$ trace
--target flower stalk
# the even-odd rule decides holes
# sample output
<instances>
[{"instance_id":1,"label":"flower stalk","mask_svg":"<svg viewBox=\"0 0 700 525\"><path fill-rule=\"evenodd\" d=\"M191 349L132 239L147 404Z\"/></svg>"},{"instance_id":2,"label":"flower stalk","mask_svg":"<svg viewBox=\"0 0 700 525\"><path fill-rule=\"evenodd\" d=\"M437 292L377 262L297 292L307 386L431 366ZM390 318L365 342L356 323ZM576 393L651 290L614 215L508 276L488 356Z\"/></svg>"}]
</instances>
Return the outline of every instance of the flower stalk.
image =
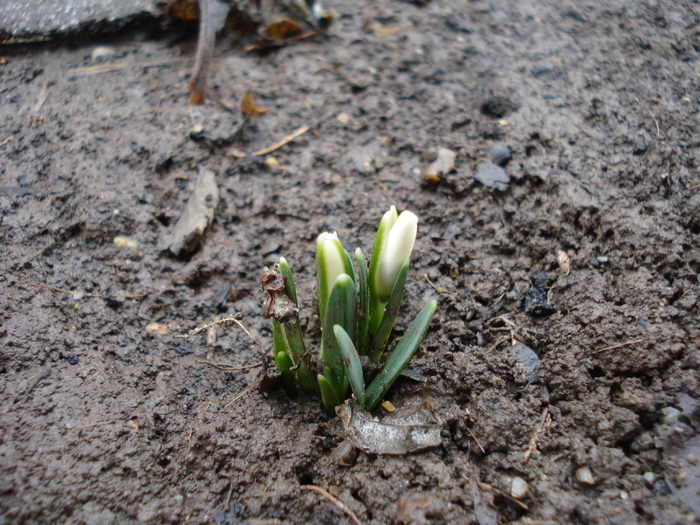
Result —
<instances>
[{"instance_id":1,"label":"flower stalk","mask_svg":"<svg viewBox=\"0 0 700 525\"><path fill-rule=\"evenodd\" d=\"M415 214L405 211L399 215L393 205L380 221L369 264L359 247L354 252L357 271L336 233L323 233L318 237L316 248L318 305L322 328L321 344L318 363L312 362L303 340L298 312L298 300L292 272L284 257L273 270L265 269L260 281L267 296L262 314L272 318L274 359L281 373L283 387L293 396L300 389L320 396L325 410L330 415L334 415L336 407L347 398L351 390L360 405L369 411L374 409L415 354L427 331L436 308L436 301L429 301L410 324L404 335L394 348L380 372L367 384L361 356L367 356L377 363L381 361L401 306L417 232L418 219Z\"/></svg>"}]
</instances>

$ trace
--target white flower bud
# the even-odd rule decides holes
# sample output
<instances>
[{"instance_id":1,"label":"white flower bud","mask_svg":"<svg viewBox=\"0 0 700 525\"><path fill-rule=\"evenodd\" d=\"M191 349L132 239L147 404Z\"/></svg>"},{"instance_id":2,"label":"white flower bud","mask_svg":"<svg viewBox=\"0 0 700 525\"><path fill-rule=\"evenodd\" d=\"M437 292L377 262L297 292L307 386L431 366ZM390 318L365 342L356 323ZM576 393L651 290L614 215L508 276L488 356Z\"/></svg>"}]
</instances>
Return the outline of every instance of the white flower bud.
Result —
<instances>
[{"instance_id":1,"label":"white flower bud","mask_svg":"<svg viewBox=\"0 0 700 525\"><path fill-rule=\"evenodd\" d=\"M381 277L383 284L390 294L403 263L411 256L417 233L417 225L418 219L416 215L409 211L404 211L399 216L390 231L385 253L381 261Z\"/></svg>"},{"instance_id":2,"label":"white flower bud","mask_svg":"<svg viewBox=\"0 0 700 525\"><path fill-rule=\"evenodd\" d=\"M317 240L316 254L318 287L319 311L322 320L325 314L325 308L332 289L338 277L343 274L347 274L354 280L354 272L347 253L338 237L336 232L331 233L325 232L320 234Z\"/></svg>"}]
</instances>

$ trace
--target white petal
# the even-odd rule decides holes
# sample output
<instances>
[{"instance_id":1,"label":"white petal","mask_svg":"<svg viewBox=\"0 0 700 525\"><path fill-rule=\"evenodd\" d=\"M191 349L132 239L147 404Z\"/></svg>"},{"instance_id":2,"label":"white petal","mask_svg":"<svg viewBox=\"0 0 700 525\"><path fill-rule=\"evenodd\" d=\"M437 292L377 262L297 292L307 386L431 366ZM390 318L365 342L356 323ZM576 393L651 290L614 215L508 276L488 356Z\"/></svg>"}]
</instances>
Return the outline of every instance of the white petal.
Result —
<instances>
[{"instance_id":1,"label":"white petal","mask_svg":"<svg viewBox=\"0 0 700 525\"><path fill-rule=\"evenodd\" d=\"M409 211L404 211L399 216L390 231L383 263L383 282L390 290L393 286L401 267L407 258L409 258L413 249L417 233L417 225L418 219L416 215Z\"/></svg>"}]
</instances>

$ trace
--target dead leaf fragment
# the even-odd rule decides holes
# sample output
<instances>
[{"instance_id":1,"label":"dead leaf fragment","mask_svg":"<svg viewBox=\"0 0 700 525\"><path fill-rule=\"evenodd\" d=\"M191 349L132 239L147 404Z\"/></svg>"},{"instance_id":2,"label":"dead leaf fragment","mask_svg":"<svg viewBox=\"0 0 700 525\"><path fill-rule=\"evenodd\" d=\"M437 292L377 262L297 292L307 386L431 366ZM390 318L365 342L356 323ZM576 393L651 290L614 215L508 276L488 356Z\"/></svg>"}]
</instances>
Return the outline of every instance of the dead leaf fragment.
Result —
<instances>
[{"instance_id":1,"label":"dead leaf fragment","mask_svg":"<svg viewBox=\"0 0 700 525\"><path fill-rule=\"evenodd\" d=\"M358 406L351 398L340 406L336 407L336 412L343 424L346 437L353 445L367 453L393 455L400 455L438 446L442 444L441 432L442 423L438 422L425 404L409 414L396 412L380 421Z\"/></svg>"},{"instance_id":2,"label":"dead leaf fragment","mask_svg":"<svg viewBox=\"0 0 700 525\"><path fill-rule=\"evenodd\" d=\"M166 9L166 15L169 20L182 20L189 21L198 19L199 13L197 0L169 0Z\"/></svg>"},{"instance_id":3,"label":"dead leaf fragment","mask_svg":"<svg viewBox=\"0 0 700 525\"><path fill-rule=\"evenodd\" d=\"M252 91L247 91L242 101L241 106L241 111L245 117L250 117L267 114L267 109L256 105L254 98L254 95Z\"/></svg>"},{"instance_id":4,"label":"dead leaf fragment","mask_svg":"<svg viewBox=\"0 0 700 525\"><path fill-rule=\"evenodd\" d=\"M290 298L286 295L284 279L277 264L272 269L264 267L260 278L260 282L262 289L265 294L265 299L262 311L263 318L272 318L281 323L292 321L297 316L299 311Z\"/></svg>"},{"instance_id":5,"label":"dead leaf fragment","mask_svg":"<svg viewBox=\"0 0 700 525\"><path fill-rule=\"evenodd\" d=\"M302 33L302 28L295 22L287 17L280 20L272 22L261 32L263 36L271 40L281 40L298 36Z\"/></svg>"},{"instance_id":6,"label":"dead leaf fragment","mask_svg":"<svg viewBox=\"0 0 700 525\"><path fill-rule=\"evenodd\" d=\"M165 335L168 331L169 325L161 323L150 323L144 328L148 331L154 333L158 335Z\"/></svg>"},{"instance_id":7,"label":"dead leaf fragment","mask_svg":"<svg viewBox=\"0 0 700 525\"><path fill-rule=\"evenodd\" d=\"M430 494L414 493L405 494L399 498L397 506L396 517L396 521L401 524L412 525L427 523L426 516L427 511L431 508L433 502Z\"/></svg>"},{"instance_id":8,"label":"dead leaf fragment","mask_svg":"<svg viewBox=\"0 0 700 525\"><path fill-rule=\"evenodd\" d=\"M165 243L165 249L169 250L174 256L180 256L188 254L194 251L211 223L219 200L219 194L214 172L200 168L200 175L195 187L194 192L170 236Z\"/></svg>"}]
</instances>

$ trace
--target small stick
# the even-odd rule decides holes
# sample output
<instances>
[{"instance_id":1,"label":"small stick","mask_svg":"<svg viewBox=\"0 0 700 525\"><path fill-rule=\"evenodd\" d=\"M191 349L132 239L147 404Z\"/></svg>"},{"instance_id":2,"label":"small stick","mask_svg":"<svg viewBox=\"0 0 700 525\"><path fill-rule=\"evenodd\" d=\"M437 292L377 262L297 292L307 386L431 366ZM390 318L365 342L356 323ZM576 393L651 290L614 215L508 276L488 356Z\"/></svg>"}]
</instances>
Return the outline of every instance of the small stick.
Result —
<instances>
[{"instance_id":1,"label":"small stick","mask_svg":"<svg viewBox=\"0 0 700 525\"><path fill-rule=\"evenodd\" d=\"M530 439L528 446L523 455L523 459L526 463L535 449L537 445L537 441L542 434L551 426L552 422L551 416L548 411L548 407L545 407L540 418L540 421L537 428Z\"/></svg>"},{"instance_id":2,"label":"small stick","mask_svg":"<svg viewBox=\"0 0 700 525\"><path fill-rule=\"evenodd\" d=\"M253 389L255 385L251 385L242 392L235 397L225 405L221 408L223 409L227 409L226 408L246 395Z\"/></svg>"},{"instance_id":3,"label":"small stick","mask_svg":"<svg viewBox=\"0 0 700 525\"><path fill-rule=\"evenodd\" d=\"M478 446L481 450L483 454L485 454L485 450L478 440L474 434L468 426L466 426L467 430Z\"/></svg>"},{"instance_id":4,"label":"small stick","mask_svg":"<svg viewBox=\"0 0 700 525\"><path fill-rule=\"evenodd\" d=\"M301 485L300 488L312 491L317 493L326 498L343 512L357 525L362 525L361 521L357 517L354 512L341 501L335 497L326 490L320 487L313 485Z\"/></svg>"},{"instance_id":5,"label":"small stick","mask_svg":"<svg viewBox=\"0 0 700 525\"><path fill-rule=\"evenodd\" d=\"M206 94L208 76L210 65L213 55L214 45L216 32L213 26L212 20L213 0L203 0L199 2L199 31L198 40L195 58L195 64L189 86L190 90L189 102L194 105L199 105L203 104Z\"/></svg>"},{"instance_id":6,"label":"small stick","mask_svg":"<svg viewBox=\"0 0 700 525\"><path fill-rule=\"evenodd\" d=\"M454 292L444 289L441 288L434 284L429 278L427 274L422 274L430 286L434 288L437 293L444 293L449 294L456 298L457 294Z\"/></svg>"},{"instance_id":7,"label":"small stick","mask_svg":"<svg viewBox=\"0 0 700 525\"><path fill-rule=\"evenodd\" d=\"M17 279L17 282L25 285L49 289L50 290L65 293L73 294L77 294L86 297L92 297L105 298L106 296L102 294L96 293L91 293L76 291L68 290L44 284L40 283L32 283ZM148 294L128 294L123 297L128 298L139 298L144 297ZM32 258L36 257L43 249L35 255Z\"/></svg>"},{"instance_id":8,"label":"small stick","mask_svg":"<svg viewBox=\"0 0 700 525\"><path fill-rule=\"evenodd\" d=\"M250 333L245 327L237 318L238 314L210 323L200 326L192 330L187 334L177 336L183 338L188 338L198 334L208 329L213 326L217 325L222 324L234 323L238 325L258 347L262 348L260 344Z\"/></svg>"},{"instance_id":9,"label":"small stick","mask_svg":"<svg viewBox=\"0 0 700 525\"><path fill-rule=\"evenodd\" d=\"M654 122L656 127L656 136L659 137L661 136L660 129L658 121L654 115L649 108L644 105L639 99L638 97L635 97L635 100L639 103L642 108L646 110L649 115L650 115Z\"/></svg>"},{"instance_id":10,"label":"small stick","mask_svg":"<svg viewBox=\"0 0 700 525\"><path fill-rule=\"evenodd\" d=\"M76 427L72 427L70 424L66 424L66 428L70 430L78 430L96 427L115 423L118 420L108 420L110 421L105 421L89 424Z\"/></svg>"},{"instance_id":11,"label":"small stick","mask_svg":"<svg viewBox=\"0 0 700 525\"><path fill-rule=\"evenodd\" d=\"M232 365L218 364L210 361L204 360L198 360L198 362L212 366L218 369L225 370L243 370L258 367L263 365L262 361L251 365L247 365L238 367L230 366Z\"/></svg>"},{"instance_id":12,"label":"small stick","mask_svg":"<svg viewBox=\"0 0 700 525\"><path fill-rule=\"evenodd\" d=\"M48 82L45 82L40 91L37 103L31 113L37 114L40 110L47 99L49 94L48 86Z\"/></svg>"},{"instance_id":13,"label":"small stick","mask_svg":"<svg viewBox=\"0 0 700 525\"><path fill-rule=\"evenodd\" d=\"M274 151L285 145L293 140L297 137L305 133L310 129L309 126L302 126L278 142L268 147L255 152L252 155L256 156L265 155Z\"/></svg>"},{"instance_id":14,"label":"small stick","mask_svg":"<svg viewBox=\"0 0 700 525\"><path fill-rule=\"evenodd\" d=\"M636 344L640 343L645 341L645 339L638 339L619 344L603 348L595 351L590 354L595 355L604 352L608 351L615 350Z\"/></svg>"},{"instance_id":15,"label":"small stick","mask_svg":"<svg viewBox=\"0 0 700 525\"><path fill-rule=\"evenodd\" d=\"M521 507L524 511L530 511L527 505L513 497L490 485L479 481L479 480L474 479L474 481L478 487L484 490L488 490L493 492L511 501ZM465 480L470 481L470 479L465 476L462 476Z\"/></svg>"}]
</instances>

